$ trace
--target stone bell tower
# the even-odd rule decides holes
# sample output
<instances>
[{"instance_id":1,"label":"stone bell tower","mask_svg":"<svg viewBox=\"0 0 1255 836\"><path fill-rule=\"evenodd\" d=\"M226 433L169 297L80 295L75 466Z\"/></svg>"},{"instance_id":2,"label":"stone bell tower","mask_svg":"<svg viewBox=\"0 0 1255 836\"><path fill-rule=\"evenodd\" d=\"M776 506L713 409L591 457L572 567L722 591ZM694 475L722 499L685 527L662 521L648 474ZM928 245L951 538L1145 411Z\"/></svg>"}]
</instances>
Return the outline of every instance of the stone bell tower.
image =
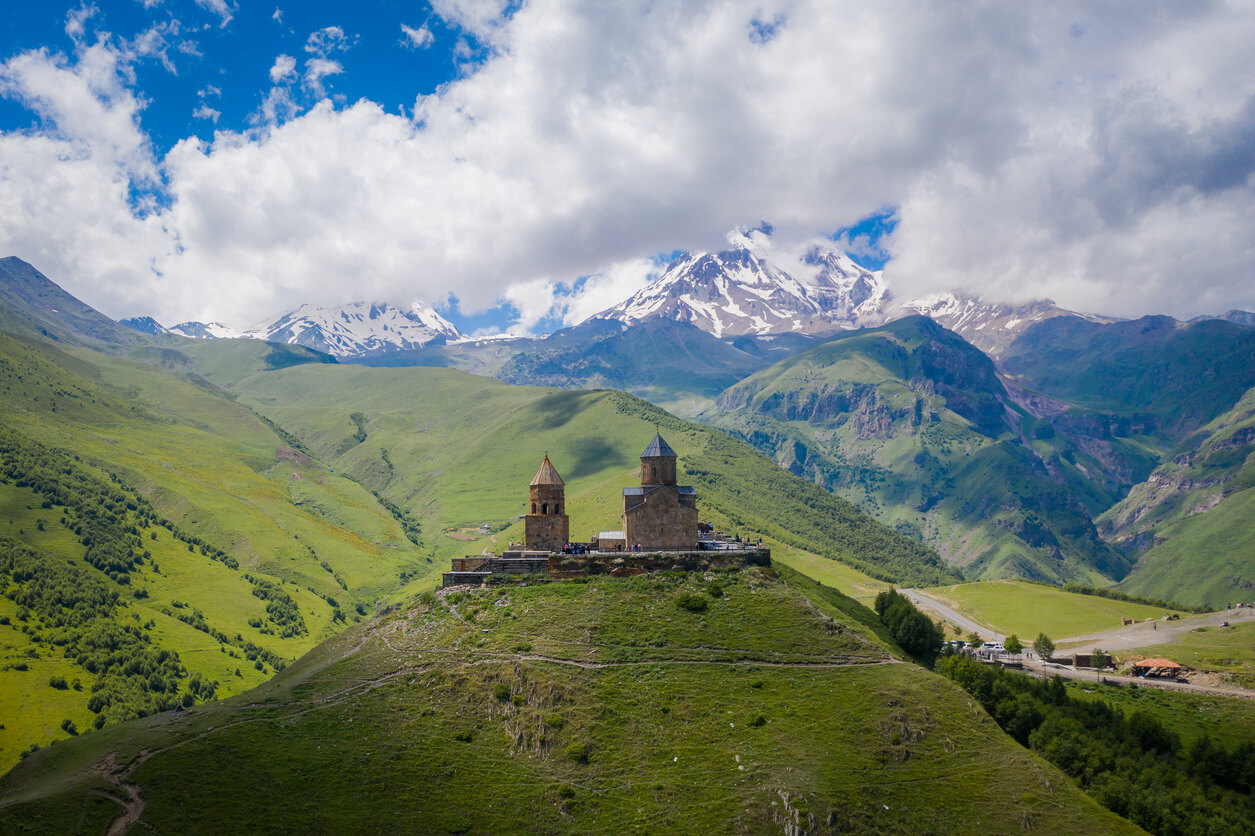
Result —
<instances>
[{"instance_id":1,"label":"stone bell tower","mask_svg":"<svg viewBox=\"0 0 1255 836\"><path fill-rule=\"evenodd\" d=\"M569 540L569 517L565 512L565 484L546 455L530 484L529 512L525 517L525 549L535 551L560 551Z\"/></svg>"}]
</instances>

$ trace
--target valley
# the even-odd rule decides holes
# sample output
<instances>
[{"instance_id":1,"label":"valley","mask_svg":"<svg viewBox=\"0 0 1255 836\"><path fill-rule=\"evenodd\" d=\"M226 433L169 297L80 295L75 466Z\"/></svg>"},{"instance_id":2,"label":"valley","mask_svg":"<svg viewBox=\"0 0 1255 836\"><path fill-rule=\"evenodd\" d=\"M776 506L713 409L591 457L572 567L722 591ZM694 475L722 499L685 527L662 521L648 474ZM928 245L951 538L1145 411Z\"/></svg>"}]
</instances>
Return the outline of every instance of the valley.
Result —
<instances>
[{"instance_id":1,"label":"valley","mask_svg":"<svg viewBox=\"0 0 1255 836\"><path fill-rule=\"evenodd\" d=\"M439 792L426 803L387 808L436 829L493 828L531 808L579 830L690 829L730 820L752 827L844 822L855 830L894 828L905 814L919 833L992 814L1062 831L1123 827L992 725L981 709L964 714L959 689L912 663L871 609L882 591L900 585L963 616L948 636L1048 633L1064 649L1133 620L1239 599L1250 576L1244 552L1225 545L1245 535L1250 397L1239 356L1224 354L1168 381L1182 408L1147 402L1146 385L1104 385L1099 398L1029 362L1026 339L1079 356L1074 331L1115 325L1050 315L992 359L958 335L919 315L836 335L744 334L727 341L685 322L595 323L541 341L410 346L345 363L304 346L249 339L198 339L121 327L26 271L0 306L4 430L0 434L0 697L17 710L0 723L0 767L17 766L0 785L0 817L56 832L68 814L103 830L123 807L134 822L166 827L188 810L189 770L208 756L233 765L196 784L206 799L243 798L236 814L255 822L275 794L249 794L237 776L263 774L287 804L311 781L328 802L281 814L339 828L401 792L389 764L406 764ZM543 453L563 472L573 539L619 527L621 490L637 483L640 446L657 431L676 449L682 480L698 490L701 520L772 549L774 569L431 594L451 557L501 551L522 539L528 480ZM1245 621L1226 629L1189 617L1160 637L1106 642L1124 660L1169 653L1231 687L1252 681ZM1144 323L1160 370L1207 344L1246 340L1244 325ZM521 787L470 817L453 800L486 780ZM1031 794L990 796L976 762L1019 771ZM727 722L766 738L733 753L734 781L716 778L730 743L713 730ZM218 804L201 807L198 830L225 831L240 826ZM334 781L345 762L365 770L367 788L346 795ZM284 739L285 765L260 764L274 734ZM871 724L890 741L854 743L854 730ZM805 744L801 725L820 719L826 736ZM692 766L653 762L660 746ZM673 603L706 596L699 616ZM713 681L728 707L702 696ZM690 420L663 410L683 402Z\"/></svg>"}]
</instances>

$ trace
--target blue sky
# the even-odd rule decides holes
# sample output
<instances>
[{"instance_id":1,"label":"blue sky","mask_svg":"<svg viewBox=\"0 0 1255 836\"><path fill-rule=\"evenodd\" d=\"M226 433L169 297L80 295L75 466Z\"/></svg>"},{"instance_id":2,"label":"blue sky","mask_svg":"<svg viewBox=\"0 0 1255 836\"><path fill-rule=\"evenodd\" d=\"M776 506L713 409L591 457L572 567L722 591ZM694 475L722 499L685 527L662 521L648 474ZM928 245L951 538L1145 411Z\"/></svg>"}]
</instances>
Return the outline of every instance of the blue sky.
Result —
<instances>
[{"instance_id":1,"label":"blue sky","mask_svg":"<svg viewBox=\"0 0 1255 836\"><path fill-rule=\"evenodd\" d=\"M1255 10L1244 4L1089 3L924 5L901 0L700 0L680 5L634 0L605 4L534 0L264 4L227 0L101 0L95 3L6 4L0 11L0 254L17 254L107 314L251 324L303 304L419 300L438 307L466 330L547 331L613 305L659 274L669 253L720 248L730 230L772 222L774 253L786 261L817 241L834 240L867 267L882 268L896 297L954 289L1005 302L1047 297L1074 309L1129 316L1159 312L1187 316L1255 305L1255 253L1248 244L1255 197Z\"/></svg>"}]
</instances>

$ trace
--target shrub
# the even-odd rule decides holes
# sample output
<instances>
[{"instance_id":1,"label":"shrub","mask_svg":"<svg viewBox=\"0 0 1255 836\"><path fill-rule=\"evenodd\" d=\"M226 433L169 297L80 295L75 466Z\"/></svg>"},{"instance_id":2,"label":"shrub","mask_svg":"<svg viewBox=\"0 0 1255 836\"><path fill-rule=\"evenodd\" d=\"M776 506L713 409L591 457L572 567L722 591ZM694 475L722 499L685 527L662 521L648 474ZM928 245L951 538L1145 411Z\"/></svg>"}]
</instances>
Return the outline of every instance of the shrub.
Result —
<instances>
[{"instance_id":1,"label":"shrub","mask_svg":"<svg viewBox=\"0 0 1255 836\"><path fill-rule=\"evenodd\" d=\"M705 588L706 593L712 598L716 599L721 598L724 594L723 588L716 582L711 581Z\"/></svg>"},{"instance_id":2,"label":"shrub","mask_svg":"<svg viewBox=\"0 0 1255 836\"><path fill-rule=\"evenodd\" d=\"M878 594L874 604L876 611L894 639L906 652L921 661L930 662L936 656L944 641L944 632L906 598L895 590L891 589Z\"/></svg>"},{"instance_id":3,"label":"shrub","mask_svg":"<svg viewBox=\"0 0 1255 836\"><path fill-rule=\"evenodd\" d=\"M575 797L575 790L569 785L561 785L558 790L558 795L565 799L570 799Z\"/></svg>"},{"instance_id":4,"label":"shrub","mask_svg":"<svg viewBox=\"0 0 1255 836\"><path fill-rule=\"evenodd\" d=\"M527 642L523 642L514 646L513 650L520 653L532 651L532 647L531 643Z\"/></svg>"},{"instance_id":5,"label":"shrub","mask_svg":"<svg viewBox=\"0 0 1255 836\"><path fill-rule=\"evenodd\" d=\"M49 685L54 688L60 690L64 690L69 687L65 678L61 676L52 676L49 681Z\"/></svg>"},{"instance_id":6,"label":"shrub","mask_svg":"<svg viewBox=\"0 0 1255 836\"><path fill-rule=\"evenodd\" d=\"M473 731L468 730L455 733L454 738L457 741L470 743L473 739Z\"/></svg>"},{"instance_id":7,"label":"shrub","mask_svg":"<svg viewBox=\"0 0 1255 836\"><path fill-rule=\"evenodd\" d=\"M560 729L564 727L566 723L565 718L560 715L554 714L550 714L545 717L544 721L546 726L557 729Z\"/></svg>"},{"instance_id":8,"label":"shrub","mask_svg":"<svg viewBox=\"0 0 1255 836\"><path fill-rule=\"evenodd\" d=\"M765 725L767 721L764 715L760 714L753 717L749 722L750 727L761 727Z\"/></svg>"},{"instance_id":9,"label":"shrub","mask_svg":"<svg viewBox=\"0 0 1255 836\"><path fill-rule=\"evenodd\" d=\"M707 610L708 602L706 597L700 594L688 593L680 594L676 599L676 604L682 609L692 612L701 612Z\"/></svg>"},{"instance_id":10,"label":"shrub","mask_svg":"<svg viewBox=\"0 0 1255 836\"><path fill-rule=\"evenodd\" d=\"M510 686L507 683L498 681L494 686L493 691L494 698L499 701L503 701L509 699L511 692Z\"/></svg>"},{"instance_id":11,"label":"shrub","mask_svg":"<svg viewBox=\"0 0 1255 836\"><path fill-rule=\"evenodd\" d=\"M565 754L568 759L574 762L584 764L588 763L589 759L586 745L580 742L573 742L566 747Z\"/></svg>"},{"instance_id":12,"label":"shrub","mask_svg":"<svg viewBox=\"0 0 1255 836\"><path fill-rule=\"evenodd\" d=\"M62 721L60 725L61 729L65 731L72 736L77 736L78 732L76 725L73 721L67 718Z\"/></svg>"}]
</instances>

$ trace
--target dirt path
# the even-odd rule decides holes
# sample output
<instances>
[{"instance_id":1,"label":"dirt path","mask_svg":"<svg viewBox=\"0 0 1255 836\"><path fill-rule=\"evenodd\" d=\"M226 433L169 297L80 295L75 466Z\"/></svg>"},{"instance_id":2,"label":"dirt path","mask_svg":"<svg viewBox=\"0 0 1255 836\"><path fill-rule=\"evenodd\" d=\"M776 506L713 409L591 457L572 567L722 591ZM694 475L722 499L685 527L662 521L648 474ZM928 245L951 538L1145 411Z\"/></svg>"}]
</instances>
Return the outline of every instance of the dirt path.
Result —
<instances>
[{"instance_id":1,"label":"dirt path","mask_svg":"<svg viewBox=\"0 0 1255 836\"><path fill-rule=\"evenodd\" d=\"M1083 653L1098 649L1110 652L1170 643L1183 634L1199 627L1215 627L1225 620L1231 624L1255 620L1255 610L1243 608L1224 611L1197 616L1187 616L1178 621L1167 621L1143 622L1106 631L1059 639L1057 643L1061 646L1066 645L1068 650Z\"/></svg>"},{"instance_id":2,"label":"dirt path","mask_svg":"<svg viewBox=\"0 0 1255 836\"><path fill-rule=\"evenodd\" d=\"M1191 692L1249 699L1255 699L1255 691L1232 686L1218 685L1206 685L1149 678L1122 676L1100 672L1090 669L1080 670L1053 664L1044 664L1039 661L1024 661L1024 670L1030 674L1044 678L1048 678L1058 675L1064 678L1093 683L1103 681L1126 686L1132 684L1142 687Z\"/></svg>"}]
</instances>

